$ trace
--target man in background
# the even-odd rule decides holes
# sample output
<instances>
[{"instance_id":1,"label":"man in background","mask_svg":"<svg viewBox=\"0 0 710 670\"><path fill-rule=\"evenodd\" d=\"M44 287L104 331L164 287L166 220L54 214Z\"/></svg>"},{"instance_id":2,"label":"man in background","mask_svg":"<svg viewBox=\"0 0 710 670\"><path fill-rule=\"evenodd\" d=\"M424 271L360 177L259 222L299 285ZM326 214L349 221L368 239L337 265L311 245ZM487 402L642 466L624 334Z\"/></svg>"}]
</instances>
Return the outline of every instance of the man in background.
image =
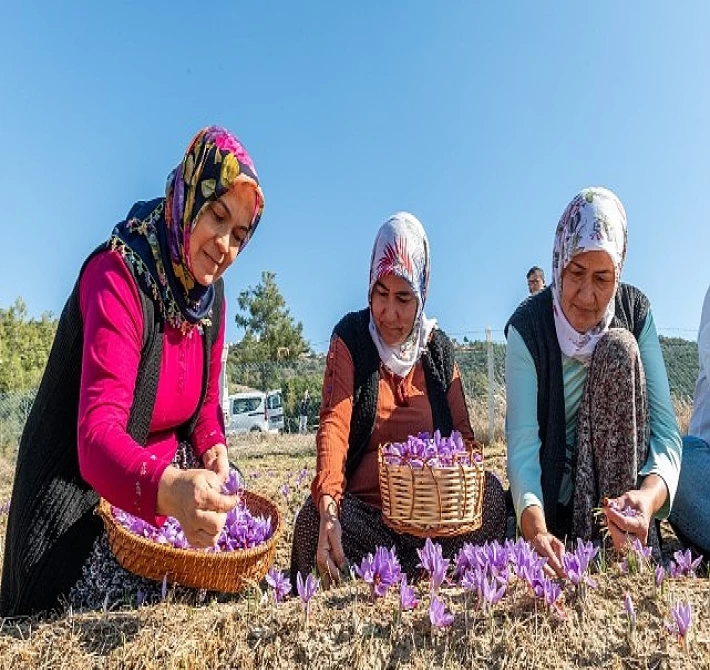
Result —
<instances>
[{"instance_id":1,"label":"man in background","mask_svg":"<svg viewBox=\"0 0 710 670\"><path fill-rule=\"evenodd\" d=\"M527 283L530 296L540 291L545 288L545 279L543 270L537 266L533 266L527 273Z\"/></svg>"},{"instance_id":2,"label":"man in background","mask_svg":"<svg viewBox=\"0 0 710 670\"><path fill-rule=\"evenodd\" d=\"M303 434L307 432L308 415L309 403L309 393L307 388L304 392L303 397L299 404L299 433Z\"/></svg>"}]
</instances>

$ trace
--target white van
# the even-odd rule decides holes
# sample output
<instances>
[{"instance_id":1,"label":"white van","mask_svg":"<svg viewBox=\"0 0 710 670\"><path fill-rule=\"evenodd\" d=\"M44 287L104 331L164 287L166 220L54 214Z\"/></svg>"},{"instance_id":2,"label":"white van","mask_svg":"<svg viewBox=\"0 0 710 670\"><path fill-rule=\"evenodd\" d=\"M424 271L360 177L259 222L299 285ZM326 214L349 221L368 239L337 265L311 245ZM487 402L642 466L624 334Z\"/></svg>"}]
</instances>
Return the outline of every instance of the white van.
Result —
<instances>
[{"instance_id":1,"label":"white van","mask_svg":"<svg viewBox=\"0 0 710 670\"><path fill-rule=\"evenodd\" d=\"M281 393L280 388L266 393L258 391L245 392L229 395L228 412L226 423L227 434L250 432L278 432L283 429L284 423Z\"/></svg>"}]
</instances>

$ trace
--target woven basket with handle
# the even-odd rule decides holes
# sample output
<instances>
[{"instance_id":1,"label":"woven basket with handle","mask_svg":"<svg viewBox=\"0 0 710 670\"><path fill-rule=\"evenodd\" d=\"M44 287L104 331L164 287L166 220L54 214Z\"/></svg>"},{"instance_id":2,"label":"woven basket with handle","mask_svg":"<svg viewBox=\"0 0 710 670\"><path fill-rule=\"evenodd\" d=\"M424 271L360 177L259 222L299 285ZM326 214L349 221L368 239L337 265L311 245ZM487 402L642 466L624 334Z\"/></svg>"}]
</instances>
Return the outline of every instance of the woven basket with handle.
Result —
<instances>
[{"instance_id":1,"label":"woven basket with handle","mask_svg":"<svg viewBox=\"0 0 710 670\"><path fill-rule=\"evenodd\" d=\"M484 486L484 472L482 464L474 459L470 448L471 465L457 464L450 467L433 467L425 461L422 467L415 467L409 464L394 465L386 462L384 454L385 445L380 445L378 452L379 483L382 502L382 513L384 522L395 531L421 537L442 537L455 536L471 532L481 527Z\"/></svg>"},{"instance_id":2,"label":"woven basket with handle","mask_svg":"<svg viewBox=\"0 0 710 670\"><path fill-rule=\"evenodd\" d=\"M271 517L273 534L266 542L253 548L226 552L208 552L192 549L180 549L160 544L132 533L116 521L111 511L111 506L105 499L101 499L97 508L97 514L102 518L106 528L109 545L121 566L130 572L159 582L167 576L167 582L191 587L223 592L234 593L261 581L274 561L277 542L282 529L278 508L269 500L244 489L240 494L252 515Z\"/></svg>"}]
</instances>

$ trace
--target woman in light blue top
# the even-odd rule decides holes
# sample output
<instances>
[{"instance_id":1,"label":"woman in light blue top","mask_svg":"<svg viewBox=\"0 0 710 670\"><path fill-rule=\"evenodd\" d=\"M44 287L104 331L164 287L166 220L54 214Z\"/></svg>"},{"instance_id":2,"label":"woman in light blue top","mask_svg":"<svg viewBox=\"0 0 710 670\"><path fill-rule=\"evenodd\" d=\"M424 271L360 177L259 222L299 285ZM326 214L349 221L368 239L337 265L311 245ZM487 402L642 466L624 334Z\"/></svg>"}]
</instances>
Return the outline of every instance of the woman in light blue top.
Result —
<instances>
[{"instance_id":1,"label":"woman in light blue top","mask_svg":"<svg viewBox=\"0 0 710 670\"><path fill-rule=\"evenodd\" d=\"M551 286L522 302L506 326L507 466L514 506L523 535L560 575L565 538L598 538L601 528L592 510L603 507L603 520L617 549L635 538L652 547L656 556L661 557L653 519L668 516L677 485L681 458L681 442L671 401L668 380L648 299L638 288L619 282L626 254L627 231L625 210L615 194L604 188L588 188L579 193L566 208L557 227L554 244Z\"/></svg>"}]
</instances>

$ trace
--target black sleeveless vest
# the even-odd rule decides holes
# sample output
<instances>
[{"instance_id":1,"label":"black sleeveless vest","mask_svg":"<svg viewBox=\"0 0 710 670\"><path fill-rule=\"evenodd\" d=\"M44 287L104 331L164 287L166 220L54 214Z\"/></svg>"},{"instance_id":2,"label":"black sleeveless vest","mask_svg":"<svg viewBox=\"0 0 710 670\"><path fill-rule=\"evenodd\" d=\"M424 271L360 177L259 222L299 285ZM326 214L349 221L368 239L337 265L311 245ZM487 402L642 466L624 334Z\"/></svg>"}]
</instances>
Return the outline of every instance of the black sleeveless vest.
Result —
<instances>
[{"instance_id":1,"label":"black sleeveless vest","mask_svg":"<svg viewBox=\"0 0 710 670\"><path fill-rule=\"evenodd\" d=\"M79 300L79 285L84 269L91 258L107 249L108 243L97 248L84 262L73 290L63 310L44 374L20 440L5 543L5 552L0 593L0 616L17 616L55 608L61 595L66 595L81 575L81 569L102 527L102 522L93 512L99 496L81 477L78 460L77 429L83 343L83 326ZM128 434L140 444L145 446L153 413L162 356L164 326L159 307L136 283L141 300L144 322L143 343L134 396L127 427ZM187 439L192 434L206 394L211 349L220 327L223 309L223 281L216 282L211 326L204 329L204 364L201 395L197 410L188 423L180 429L181 439Z\"/></svg>"},{"instance_id":2,"label":"black sleeveless vest","mask_svg":"<svg viewBox=\"0 0 710 670\"><path fill-rule=\"evenodd\" d=\"M333 333L342 339L351 354L355 371L353 405L348 448L345 470L346 479L350 478L360 464L369 444L375 426L378 392L380 357L369 332L369 308L349 313L335 326ZM454 368L454 352L452 343L442 330L437 328L432 331L432 335L421 359L425 375L428 396L432 411L433 426L447 436L452 432L453 424L447 394L452 380Z\"/></svg>"}]
</instances>

